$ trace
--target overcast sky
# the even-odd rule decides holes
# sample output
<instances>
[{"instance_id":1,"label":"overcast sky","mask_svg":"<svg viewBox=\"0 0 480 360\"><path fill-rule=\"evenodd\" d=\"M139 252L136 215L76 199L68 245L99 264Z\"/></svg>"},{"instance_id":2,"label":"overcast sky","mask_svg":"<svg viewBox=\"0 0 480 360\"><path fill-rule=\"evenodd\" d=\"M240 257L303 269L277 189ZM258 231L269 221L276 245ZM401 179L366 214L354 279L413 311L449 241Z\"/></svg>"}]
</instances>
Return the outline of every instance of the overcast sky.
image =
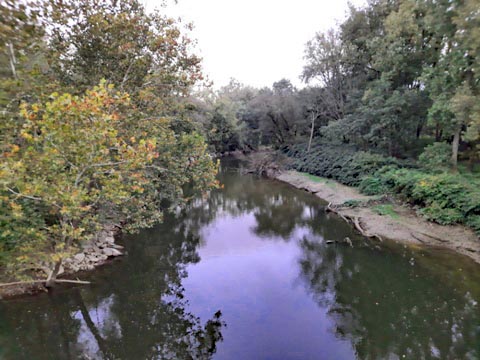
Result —
<instances>
[{"instance_id":1,"label":"overcast sky","mask_svg":"<svg viewBox=\"0 0 480 360\"><path fill-rule=\"evenodd\" d=\"M179 0L177 5L170 3L166 10L168 14L176 17L180 16L184 21L194 23L193 37L198 40L197 54L203 57L204 72L214 83L216 88L226 84L232 77L245 84L258 87L271 86L273 82L283 78L289 79L298 87L301 83L299 78L304 62L303 58L305 43L313 37L316 32L323 31L335 26L345 18L349 0ZM155 0L143 0L149 8L154 8L159 2ZM350 0L355 6L363 5L366 0Z\"/></svg>"}]
</instances>

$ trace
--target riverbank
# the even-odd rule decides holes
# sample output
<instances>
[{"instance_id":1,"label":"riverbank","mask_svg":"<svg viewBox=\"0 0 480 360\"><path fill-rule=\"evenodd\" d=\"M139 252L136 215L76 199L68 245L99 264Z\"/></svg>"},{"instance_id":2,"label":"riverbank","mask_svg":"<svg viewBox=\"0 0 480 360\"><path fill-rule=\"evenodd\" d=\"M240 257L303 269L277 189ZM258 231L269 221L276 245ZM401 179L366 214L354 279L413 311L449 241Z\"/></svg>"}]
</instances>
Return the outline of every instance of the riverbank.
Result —
<instances>
[{"instance_id":1,"label":"riverbank","mask_svg":"<svg viewBox=\"0 0 480 360\"><path fill-rule=\"evenodd\" d=\"M77 281L80 283L87 284L89 283L70 279L74 274L84 271L89 271L105 264L114 258L123 255L123 246L119 245L115 243L115 236L120 233L120 227L111 225L99 232L92 240L83 244L77 253L71 257L64 260L60 269L57 282L73 282ZM23 295L31 295L47 290L45 286L46 279L44 280L32 280L32 282L20 282L12 281L11 285L0 284L0 300ZM48 270L45 266L45 276L48 277Z\"/></svg>"},{"instance_id":2,"label":"riverbank","mask_svg":"<svg viewBox=\"0 0 480 360\"><path fill-rule=\"evenodd\" d=\"M287 183L297 188L308 191L329 203L329 208L347 221L351 221L356 228L365 235L379 239L384 238L412 245L441 247L449 249L469 257L480 264L480 241L474 232L466 227L459 225L451 225L445 226L430 222L417 215L413 209L390 199L363 195L355 188L343 185L333 180L294 171L283 171L272 176L278 180Z\"/></svg>"}]
</instances>

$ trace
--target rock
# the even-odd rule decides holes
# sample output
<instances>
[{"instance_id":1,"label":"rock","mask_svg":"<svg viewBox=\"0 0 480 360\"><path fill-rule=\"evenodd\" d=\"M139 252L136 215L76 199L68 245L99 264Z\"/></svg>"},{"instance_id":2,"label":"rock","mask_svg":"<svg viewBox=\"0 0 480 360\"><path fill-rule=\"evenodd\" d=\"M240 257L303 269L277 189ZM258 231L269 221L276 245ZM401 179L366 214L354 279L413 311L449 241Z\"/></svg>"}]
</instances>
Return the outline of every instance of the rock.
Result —
<instances>
[{"instance_id":1,"label":"rock","mask_svg":"<svg viewBox=\"0 0 480 360\"><path fill-rule=\"evenodd\" d=\"M83 253L79 253L74 256L74 260L79 263L83 261L84 261L85 257L85 254Z\"/></svg>"},{"instance_id":2,"label":"rock","mask_svg":"<svg viewBox=\"0 0 480 360\"><path fill-rule=\"evenodd\" d=\"M104 242L108 243L113 244L115 240L114 239L113 235L110 234L108 235L103 239L104 241Z\"/></svg>"},{"instance_id":3,"label":"rock","mask_svg":"<svg viewBox=\"0 0 480 360\"><path fill-rule=\"evenodd\" d=\"M334 244L335 242L336 241L330 240L326 240L326 244Z\"/></svg>"},{"instance_id":4,"label":"rock","mask_svg":"<svg viewBox=\"0 0 480 360\"><path fill-rule=\"evenodd\" d=\"M104 254L109 257L112 256L121 256L122 254L123 253L118 250L113 248L107 248L103 249L103 254Z\"/></svg>"},{"instance_id":5,"label":"rock","mask_svg":"<svg viewBox=\"0 0 480 360\"><path fill-rule=\"evenodd\" d=\"M86 261L88 262L92 262L95 263L99 261L97 256L99 256L95 253L91 254L90 254L86 257Z\"/></svg>"},{"instance_id":6,"label":"rock","mask_svg":"<svg viewBox=\"0 0 480 360\"><path fill-rule=\"evenodd\" d=\"M65 273L65 269L64 266L60 266L60 268L57 275L61 275L61 274Z\"/></svg>"},{"instance_id":7,"label":"rock","mask_svg":"<svg viewBox=\"0 0 480 360\"><path fill-rule=\"evenodd\" d=\"M108 259L108 256L104 254L99 254L97 257L99 261L104 261Z\"/></svg>"}]
</instances>

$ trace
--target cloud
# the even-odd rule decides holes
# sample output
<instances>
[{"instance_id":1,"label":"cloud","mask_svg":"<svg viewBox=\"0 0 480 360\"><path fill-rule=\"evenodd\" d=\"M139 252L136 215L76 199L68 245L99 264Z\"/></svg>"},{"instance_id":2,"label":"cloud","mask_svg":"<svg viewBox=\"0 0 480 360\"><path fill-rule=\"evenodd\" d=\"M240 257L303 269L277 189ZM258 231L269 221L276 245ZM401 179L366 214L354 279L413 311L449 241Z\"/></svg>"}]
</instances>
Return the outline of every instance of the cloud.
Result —
<instances>
[{"instance_id":1,"label":"cloud","mask_svg":"<svg viewBox=\"0 0 480 360\"><path fill-rule=\"evenodd\" d=\"M198 53L204 58L204 70L217 87L224 85L233 77L243 83L258 87L271 86L273 82L283 78L288 78L297 86L301 85L299 78L303 65L303 55L305 43L313 37L315 32L328 30L344 19L348 7L347 0L316 0L297 0L293 1L273 0L245 0L241 1L225 0L179 0L177 5L171 4L164 10L171 16L180 17L185 21L194 23L195 27L193 35L198 41ZM154 8L160 2L153 0L144 0L148 8ZM350 1L357 6L363 5L365 0Z\"/></svg>"}]
</instances>

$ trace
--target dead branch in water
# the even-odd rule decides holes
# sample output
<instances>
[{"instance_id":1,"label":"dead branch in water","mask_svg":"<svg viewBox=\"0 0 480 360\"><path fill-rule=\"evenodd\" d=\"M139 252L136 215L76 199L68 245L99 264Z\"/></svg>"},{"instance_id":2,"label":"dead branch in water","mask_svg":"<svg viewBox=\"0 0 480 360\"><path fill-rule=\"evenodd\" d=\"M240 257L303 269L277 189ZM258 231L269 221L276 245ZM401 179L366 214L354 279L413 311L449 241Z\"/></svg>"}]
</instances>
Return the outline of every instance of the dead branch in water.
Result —
<instances>
[{"instance_id":1,"label":"dead branch in water","mask_svg":"<svg viewBox=\"0 0 480 360\"><path fill-rule=\"evenodd\" d=\"M382 242L384 240L377 234L371 234L362 228L359 217L355 217L345 216L339 212L339 211L332 207L332 203L330 202L325 209L325 211L334 213L341 217L342 219L348 223L353 223L357 231L363 235L364 236L370 238L376 238L380 241Z\"/></svg>"},{"instance_id":2,"label":"dead branch in water","mask_svg":"<svg viewBox=\"0 0 480 360\"><path fill-rule=\"evenodd\" d=\"M350 222L349 219L340 213L330 205L332 204L330 201L325 210L328 212L331 212L339 216L346 222Z\"/></svg>"},{"instance_id":3,"label":"dead branch in water","mask_svg":"<svg viewBox=\"0 0 480 360\"><path fill-rule=\"evenodd\" d=\"M355 217L354 216L353 221L357 230L364 236L370 238L376 238L380 241L383 242L383 239L377 234L372 234L368 232L361 227L360 218L361 217Z\"/></svg>"},{"instance_id":4,"label":"dead branch in water","mask_svg":"<svg viewBox=\"0 0 480 360\"><path fill-rule=\"evenodd\" d=\"M4 287L20 285L25 285L42 284L46 284L48 280L28 280L24 281L20 281L0 284L0 287ZM83 284L87 285L92 283L88 281L77 280L59 279L57 279L53 282L58 283L66 283L79 284Z\"/></svg>"},{"instance_id":5,"label":"dead branch in water","mask_svg":"<svg viewBox=\"0 0 480 360\"><path fill-rule=\"evenodd\" d=\"M82 284L87 285L92 283L88 281L77 280L59 279L55 280L56 283L65 283L78 284Z\"/></svg>"},{"instance_id":6,"label":"dead branch in water","mask_svg":"<svg viewBox=\"0 0 480 360\"><path fill-rule=\"evenodd\" d=\"M32 281L21 281L6 283L0 284L0 287L14 286L17 285L24 285L31 284L44 283L47 281L45 280L36 280Z\"/></svg>"}]
</instances>

